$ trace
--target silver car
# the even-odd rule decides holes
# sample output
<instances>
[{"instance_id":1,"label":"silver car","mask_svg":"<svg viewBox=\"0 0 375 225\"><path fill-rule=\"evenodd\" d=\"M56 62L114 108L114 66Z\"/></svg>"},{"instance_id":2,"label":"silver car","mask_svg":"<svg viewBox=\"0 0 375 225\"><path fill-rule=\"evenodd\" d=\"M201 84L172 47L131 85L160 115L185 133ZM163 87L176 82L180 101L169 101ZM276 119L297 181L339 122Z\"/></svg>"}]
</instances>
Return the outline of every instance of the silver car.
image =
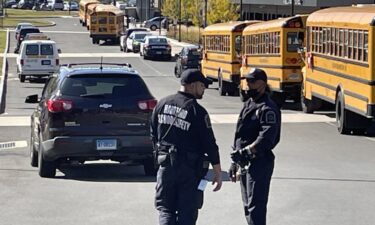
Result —
<instances>
[{"instance_id":1,"label":"silver car","mask_svg":"<svg viewBox=\"0 0 375 225\"><path fill-rule=\"evenodd\" d=\"M164 19L166 18L164 17L155 17L153 18L152 18L146 21L144 21L143 26L143 27L148 28L153 31L156 31L154 30L159 29L160 24L161 24L163 28L163 24L162 24Z\"/></svg>"}]
</instances>

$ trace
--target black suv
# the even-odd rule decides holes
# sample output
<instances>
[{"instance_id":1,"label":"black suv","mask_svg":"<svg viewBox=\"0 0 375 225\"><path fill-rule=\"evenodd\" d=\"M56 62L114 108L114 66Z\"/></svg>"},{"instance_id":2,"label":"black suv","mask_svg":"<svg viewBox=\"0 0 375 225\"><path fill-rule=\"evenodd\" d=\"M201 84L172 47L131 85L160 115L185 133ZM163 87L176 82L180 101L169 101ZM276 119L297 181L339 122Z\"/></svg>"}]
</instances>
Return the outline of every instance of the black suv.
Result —
<instances>
[{"instance_id":1,"label":"black suv","mask_svg":"<svg viewBox=\"0 0 375 225\"><path fill-rule=\"evenodd\" d=\"M80 64L62 65L58 74L53 75L46 81L40 100L36 94L26 97L26 103L39 103L31 117L31 142L30 147L31 165L35 167L39 166L39 176L44 177L55 177L57 167L62 163L77 162L85 163L85 161L102 159L123 162L133 162L144 165L145 175L155 175L156 171L154 167L152 152L152 145L149 132L149 120L153 109L157 102L138 73L132 69L130 64L95 64L88 63Z\"/></svg>"},{"instance_id":2,"label":"black suv","mask_svg":"<svg viewBox=\"0 0 375 225\"><path fill-rule=\"evenodd\" d=\"M199 46L186 46L185 48L184 46L180 53L175 55L176 59L176 64L174 69L174 73L176 77L180 77L183 71L187 69L193 69L191 68L200 69L201 64L200 63L200 62L202 58L201 56L201 52L198 47Z\"/></svg>"}]
</instances>

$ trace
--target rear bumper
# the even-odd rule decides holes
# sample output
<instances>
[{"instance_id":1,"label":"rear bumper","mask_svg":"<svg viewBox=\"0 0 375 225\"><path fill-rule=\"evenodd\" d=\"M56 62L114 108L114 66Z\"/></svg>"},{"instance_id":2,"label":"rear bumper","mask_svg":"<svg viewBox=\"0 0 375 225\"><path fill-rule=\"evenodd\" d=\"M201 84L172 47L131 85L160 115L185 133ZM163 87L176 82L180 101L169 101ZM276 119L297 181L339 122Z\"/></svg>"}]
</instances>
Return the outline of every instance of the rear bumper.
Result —
<instances>
[{"instance_id":1,"label":"rear bumper","mask_svg":"<svg viewBox=\"0 0 375 225\"><path fill-rule=\"evenodd\" d=\"M53 74L57 70L21 70L20 73L20 75L33 76L49 76Z\"/></svg>"},{"instance_id":2,"label":"rear bumper","mask_svg":"<svg viewBox=\"0 0 375 225\"><path fill-rule=\"evenodd\" d=\"M64 158L82 158L98 160L99 159L111 159L120 158L124 160L140 160L152 157L152 143L149 136L104 136L62 136L42 142L42 148L44 159L48 161L52 161ZM100 139L117 139L117 150L96 150L96 140Z\"/></svg>"},{"instance_id":3,"label":"rear bumper","mask_svg":"<svg viewBox=\"0 0 375 225\"><path fill-rule=\"evenodd\" d=\"M144 52L146 56L153 57L164 57L171 58L171 51L169 50L152 50L148 49L150 50L145 50Z\"/></svg>"}]
</instances>

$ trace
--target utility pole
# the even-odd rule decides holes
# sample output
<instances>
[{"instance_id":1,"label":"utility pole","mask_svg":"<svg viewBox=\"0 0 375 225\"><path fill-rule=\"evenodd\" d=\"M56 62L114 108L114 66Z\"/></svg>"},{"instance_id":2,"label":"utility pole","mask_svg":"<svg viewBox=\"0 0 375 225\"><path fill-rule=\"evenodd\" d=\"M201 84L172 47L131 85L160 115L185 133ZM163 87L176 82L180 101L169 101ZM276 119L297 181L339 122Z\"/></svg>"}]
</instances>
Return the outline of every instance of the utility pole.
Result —
<instances>
[{"instance_id":1,"label":"utility pole","mask_svg":"<svg viewBox=\"0 0 375 225\"><path fill-rule=\"evenodd\" d=\"M181 0L179 0L178 5L178 16L179 20L178 27L178 42L181 42L181 22L182 24L181 16Z\"/></svg>"},{"instance_id":2,"label":"utility pole","mask_svg":"<svg viewBox=\"0 0 375 225\"><path fill-rule=\"evenodd\" d=\"M294 14L295 8L294 10L295 4L295 0L291 0L291 15L294 16Z\"/></svg>"},{"instance_id":3,"label":"utility pole","mask_svg":"<svg viewBox=\"0 0 375 225\"><path fill-rule=\"evenodd\" d=\"M204 27L206 27L208 23L207 22L207 3L208 5L207 1L209 0L205 0L204 13Z\"/></svg>"},{"instance_id":4,"label":"utility pole","mask_svg":"<svg viewBox=\"0 0 375 225\"><path fill-rule=\"evenodd\" d=\"M240 20L243 21L243 0L240 0Z\"/></svg>"}]
</instances>

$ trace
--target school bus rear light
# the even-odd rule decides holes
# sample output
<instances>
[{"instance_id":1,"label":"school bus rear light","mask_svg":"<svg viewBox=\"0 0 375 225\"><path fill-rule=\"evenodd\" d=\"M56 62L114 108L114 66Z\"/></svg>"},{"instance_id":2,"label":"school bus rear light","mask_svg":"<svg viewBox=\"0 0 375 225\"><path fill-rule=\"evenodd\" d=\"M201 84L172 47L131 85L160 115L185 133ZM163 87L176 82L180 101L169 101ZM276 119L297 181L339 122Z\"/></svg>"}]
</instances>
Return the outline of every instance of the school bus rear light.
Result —
<instances>
[{"instance_id":1,"label":"school bus rear light","mask_svg":"<svg viewBox=\"0 0 375 225\"><path fill-rule=\"evenodd\" d=\"M288 64L296 64L298 62L297 58L286 58L285 62Z\"/></svg>"}]
</instances>

